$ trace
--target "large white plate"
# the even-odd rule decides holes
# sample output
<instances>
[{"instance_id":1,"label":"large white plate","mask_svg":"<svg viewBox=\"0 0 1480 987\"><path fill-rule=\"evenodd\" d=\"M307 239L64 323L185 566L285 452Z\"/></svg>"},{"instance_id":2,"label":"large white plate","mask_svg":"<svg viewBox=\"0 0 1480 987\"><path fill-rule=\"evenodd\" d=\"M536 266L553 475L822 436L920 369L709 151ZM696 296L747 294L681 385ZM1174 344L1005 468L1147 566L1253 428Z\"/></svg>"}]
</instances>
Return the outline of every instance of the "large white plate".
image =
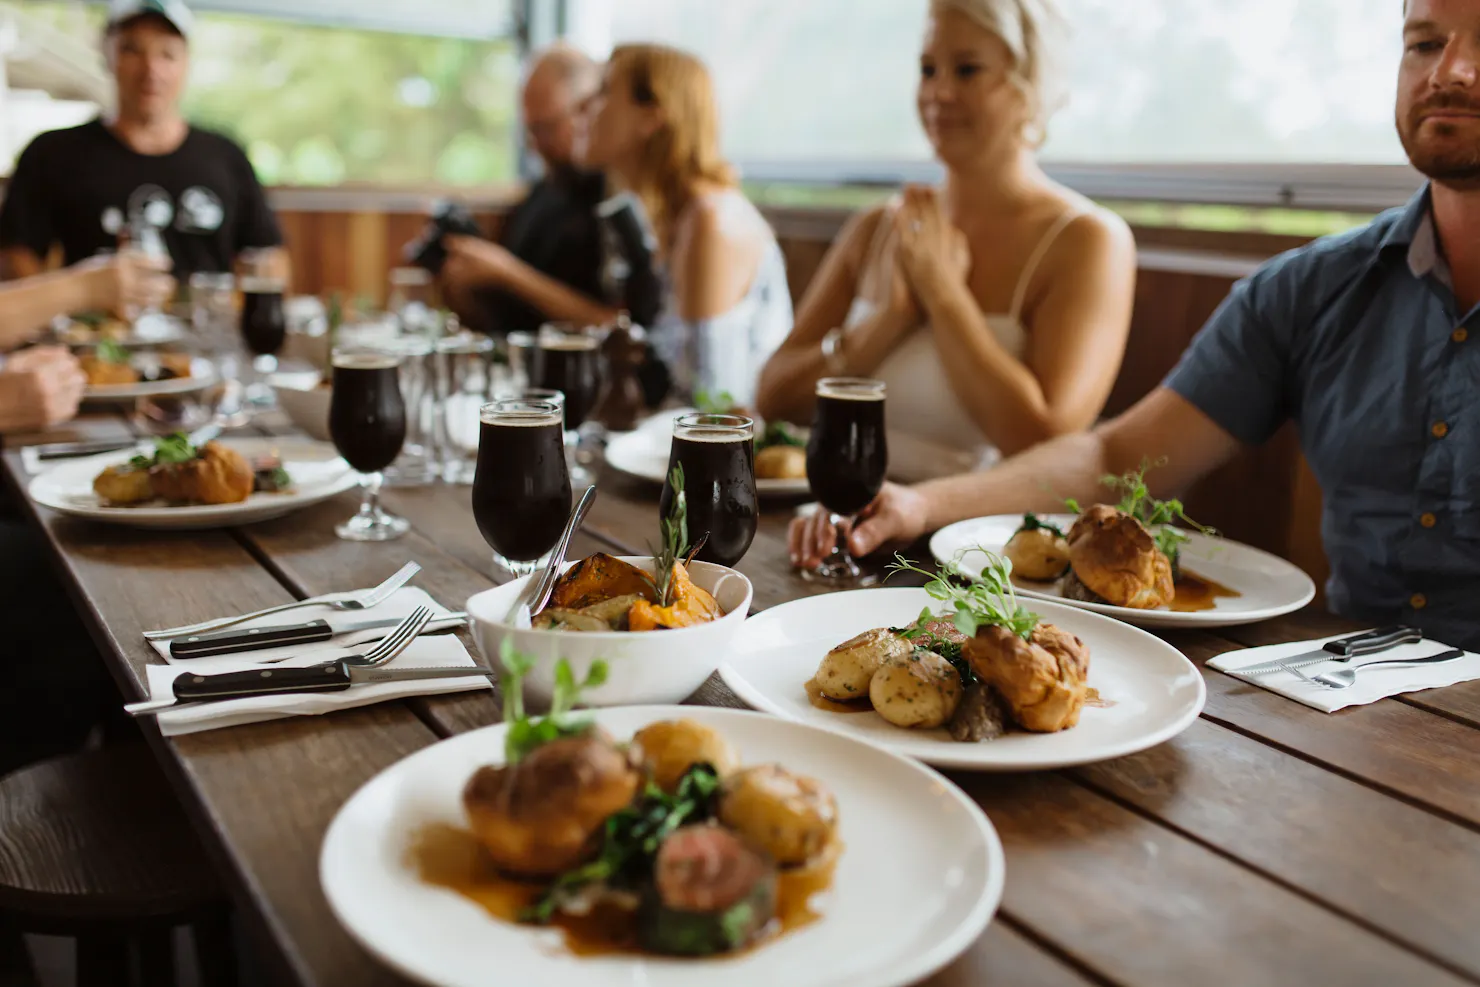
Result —
<instances>
[{"instance_id":1,"label":"large white plate","mask_svg":"<svg viewBox=\"0 0 1480 987\"><path fill-rule=\"evenodd\" d=\"M941 776L913 762L836 734L747 712L713 707L616 707L593 712L594 719L620 740L653 721L685 717L713 726L735 745L744 764L775 762L822 781L836 794L844 849L820 920L739 956L698 961L629 956L575 957L559 948L557 933L501 923L456 893L421 882L405 857L412 835L428 824L464 825L460 791L477 766L503 761L503 725L460 735L413 754L373 778L344 805L327 832L320 859L321 884L336 916L366 949L403 974L439 987L485 987L492 982L550 987L751 987L768 983L793 987L896 987L917 982L949 962L976 940L999 904L1005 867L998 837L979 807Z\"/></svg>"},{"instance_id":2,"label":"large white plate","mask_svg":"<svg viewBox=\"0 0 1480 987\"><path fill-rule=\"evenodd\" d=\"M187 335L187 324L181 318L161 313L149 313L139 318L121 334L111 334L107 337L128 348L140 348L181 342ZM94 348L104 336L100 331L83 323L74 321L61 331L61 338L66 344L82 349Z\"/></svg>"},{"instance_id":3,"label":"large white plate","mask_svg":"<svg viewBox=\"0 0 1480 987\"><path fill-rule=\"evenodd\" d=\"M846 734L939 766L994 771L1051 769L1106 760L1150 748L1178 734L1196 719L1206 699L1202 675L1179 651L1149 633L1114 620L1056 604L1035 604L1030 607L1048 621L1078 636L1090 649L1088 682L1110 706L1084 708L1077 726L1054 734L1011 733L994 740L977 743L955 742L945 730L908 730L891 725L875 712L833 713L812 707L803 688L829 649L872 628L907 625L934 601L920 588L891 588L850 591L793 601L750 618L742 625L720 674L733 691L748 704L776 715Z\"/></svg>"},{"instance_id":4,"label":"large white plate","mask_svg":"<svg viewBox=\"0 0 1480 987\"><path fill-rule=\"evenodd\" d=\"M1236 597L1219 597L1211 610L1188 612L1135 609L1063 598L1055 584L1014 580L1019 592L1027 597L1064 603L1069 606L1111 616L1139 626L1156 628L1233 626L1265 620L1300 609L1313 600L1316 588L1310 577L1298 567L1267 552L1231 540L1188 532L1190 539L1181 549L1182 565L1197 575L1212 579L1242 594ZM960 522L936 532L929 545L936 559L944 563L959 558L962 572L978 577L984 557L974 549L983 548L999 554L1022 522L1022 515L999 515ZM1074 515L1043 516L1066 531L1074 520Z\"/></svg>"},{"instance_id":5,"label":"large white plate","mask_svg":"<svg viewBox=\"0 0 1480 987\"><path fill-rule=\"evenodd\" d=\"M606 462L623 473L660 484L664 482L668 466L671 442L672 415L664 414L650 419L633 431L618 434L611 437L605 449ZM757 492L760 496L805 496L811 493L807 478L777 479L758 478L756 482Z\"/></svg>"},{"instance_id":6,"label":"large white plate","mask_svg":"<svg viewBox=\"0 0 1480 987\"><path fill-rule=\"evenodd\" d=\"M191 376L154 381L142 381L132 384L121 385L89 386L84 391L83 400L89 402L106 402L129 401L145 398L184 394L202 390L215 384L218 378L216 370L210 360L200 357L193 357L191 363Z\"/></svg>"},{"instance_id":7,"label":"large white plate","mask_svg":"<svg viewBox=\"0 0 1480 987\"><path fill-rule=\"evenodd\" d=\"M292 493L253 493L245 502L224 505L117 507L103 506L91 487L94 479L105 467L127 461L135 451L115 452L53 466L33 479L29 489L31 498L39 504L67 515L136 527L166 529L204 529L242 525L278 517L336 495L357 485L357 475L329 444L294 439L226 439L223 443L250 457L278 452L295 484Z\"/></svg>"}]
</instances>

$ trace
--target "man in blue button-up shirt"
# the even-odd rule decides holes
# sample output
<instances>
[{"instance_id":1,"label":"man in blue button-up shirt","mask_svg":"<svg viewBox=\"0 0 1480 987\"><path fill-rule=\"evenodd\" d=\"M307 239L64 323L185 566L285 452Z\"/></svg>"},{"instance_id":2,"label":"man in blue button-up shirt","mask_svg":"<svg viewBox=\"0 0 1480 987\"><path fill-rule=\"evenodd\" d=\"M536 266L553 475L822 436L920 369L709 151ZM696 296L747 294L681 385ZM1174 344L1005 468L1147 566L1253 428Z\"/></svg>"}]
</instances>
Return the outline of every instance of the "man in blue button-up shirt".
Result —
<instances>
[{"instance_id":1,"label":"man in blue button-up shirt","mask_svg":"<svg viewBox=\"0 0 1480 987\"><path fill-rule=\"evenodd\" d=\"M1091 501L1099 496L1098 477L1135 469L1146 459L1167 461L1147 478L1158 496L1170 496L1225 463L1244 444L1264 443L1286 420L1293 420L1325 496L1322 532L1332 572L1326 591L1332 610L1361 620L1415 623L1438 641L1480 649L1480 243L1480 0L1409 0L1398 89L1397 127L1411 163L1431 180L1408 204L1351 233L1324 239L1275 259L1236 287L1162 385L1126 413L1089 433L1063 437L1022 454L989 471L906 488L887 486L850 539L858 555L967 517L1024 510L1055 511L1065 495ZM797 565L812 566L832 544L833 530L823 516L793 525L792 554Z\"/></svg>"}]
</instances>

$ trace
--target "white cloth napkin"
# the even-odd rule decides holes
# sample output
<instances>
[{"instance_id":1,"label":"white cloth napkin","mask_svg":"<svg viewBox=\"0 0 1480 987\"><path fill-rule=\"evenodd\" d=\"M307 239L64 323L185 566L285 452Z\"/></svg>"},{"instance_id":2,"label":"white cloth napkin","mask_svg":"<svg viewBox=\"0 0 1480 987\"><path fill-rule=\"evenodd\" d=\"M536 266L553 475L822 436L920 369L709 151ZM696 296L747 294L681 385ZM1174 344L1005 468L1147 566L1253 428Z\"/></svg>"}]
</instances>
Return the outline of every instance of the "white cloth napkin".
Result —
<instances>
[{"instance_id":1,"label":"white cloth napkin","mask_svg":"<svg viewBox=\"0 0 1480 987\"><path fill-rule=\"evenodd\" d=\"M1347 689L1337 690L1305 682L1292 672L1278 670L1256 676L1233 676L1327 713L1351 706L1369 704L1394 695L1448 686L1480 678L1480 655L1468 652L1464 658L1429 666L1409 667L1386 666L1358 672L1356 684ZM1322 638L1309 641L1266 646L1233 651L1210 660L1210 666L1226 673L1236 673L1239 669L1318 650L1332 638ZM1432 640L1425 640L1415 644L1402 645L1380 653L1358 657L1350 663L1332 661L1303 667L1299 670L1310 677L1339 668L1357 668L1364 663L1425 657L1451 650L1449 646Z\"/></svg>"},{"instance_id":2,"label":"white cloth napkin","mask_svg":"<svg viewBox=\"0 0 1480 987\"><path fill-rule=\"evenodd\" d=\"M464 619L437 619L453 612L439 604L423 589L403 586L375 608L352 611L337 611L322 607L305 607L244 622L222 630L246 630L250 628L296 624L322 619L335 629L362 621L404 618L419 606L430 606L436 615L423 634L462 625ZM167 663L184 666L203 674L233 670L269 659L332 651L383 638L393 631L393 626L353 632L329 641L305 645L290 645L222 656L182 659L171 658L168 640L150 641L151 646ZM317 601L329 601L347 596L353 593L335 593L313 598Z\"/></svg>"},{"instance_id":3,"label":"white cloth napkin","mask_svg":"<svg viewBox=\"0 0 1480 987\"><path fill-rule=\"evenodd\" d=\"M440 694L491 688L491 680L483 675L469 677L354 685L341 692L288 694L213 702L156 715L161 732L168 737L293 716L315 715L420 695ZM476 664L460 640L453 634L419 638L384 668L471 666ZM202 670L198 663L183 662L170 665L148 665L147 670L151 701L172 698L174 681L178 676ZM285 661L274 667L302 667L353 654L358 649L328 648ZM211 671L220 672L255 668L250 654L212 660L219 662L233 661L232 665L217 664Z\"/></svg>"}]
</instances>

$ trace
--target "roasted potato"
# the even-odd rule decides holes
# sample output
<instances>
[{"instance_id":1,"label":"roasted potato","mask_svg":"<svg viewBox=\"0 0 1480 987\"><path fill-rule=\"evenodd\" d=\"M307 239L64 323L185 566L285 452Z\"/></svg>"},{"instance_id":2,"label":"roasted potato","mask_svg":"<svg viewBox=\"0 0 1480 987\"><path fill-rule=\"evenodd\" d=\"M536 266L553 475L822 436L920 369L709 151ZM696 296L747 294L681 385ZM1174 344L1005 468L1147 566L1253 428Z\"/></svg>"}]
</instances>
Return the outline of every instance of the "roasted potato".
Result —
<instances>
[{"instance_id":1,"label":"roasted potato","mask_svg":"<svg viewBox=\"0 0 1480 987\"><path fill-rule=\"evenodd\" d=\"M813 779L791 773L779 765L769 764L744 769L726 778L719 805L719 820L771 856L780 866L801 865L826 848L833 838L837 823L837 808L832 792Z\"/></svg>"},{"instance_id":2,"label":"roasted potato","mask_svg":"<svg viewBox=\"0 0 1480 987\"><path fill-rule=\"evenodd\" d=\"M93 387L127 385L138 383L141 376L130 364L106 361L94 356L84 356L78 361L86 377L88 385Z\"/></svg>"},{"instance_id":3,"label":"roasted potato","mask_svg":"<svg viewBox=\"0 0 1480 987\"><path fill-rule=\"evenodd\" d=\"M814 677L819 689L826 698L840 702L854 701L868 696L871 682L876 672L885 661L891 658L908 656L911 650L910 644L887 629L879 628L865 632L834 648L824 657Z\"/></svg>"},{"instance_id":4,"label":"roasted potato","mask_svg":"<svg viewBox=\"0 0 1480 987\"><path fill-rule=\"evenodd\" d=\"M951 664L934 652L916 651L903 657L892 657L885 661L874 674L869 687L869 696L876 712L893 725L908 728L933 728L945 725L954 714L961 700L963 689L959 675Z\"/></svg>"},{"instance_id":5,"label":"roasted potato","mask_svg":"<svg viewBox=\"0 0 1480 987\"><path fill-rule=\"evenodd\" d=\"M515 766L487 766L476 771L463 790L463 803L471 828L501 871L523 876L553 876L579 864L597 852L607 817L631 803L642 778L634 763L603 734L591 733L584 736L555 740L538 747Z\"/></svg>"},{"instance_id":6,"label":"roasted potato","mask_svg":"<svg viewBox=\"0 0 1480 987\"><path fill-rule=\"evenodd\" d=\"M692 720L681 719L655 722L637 732L633 739L655 784L667 792L673 792L684 774L695 764L707 763L713 766L722 779L738 766L738 757L734 749L724 737L711 728Z\"/></svg>"},{"instance_id":7,"label":"roasted potato","mask_svg":"<svg viewBox=\"0 0 1480 987\"><path fill-rule=\"evenodd\" d=\"M806 475L806 451L803 447L787 445L775 445L761 450L755 454L755 476L759 479L804 479Z\"/></svg>"},{"instance_id":8,"label":"roasted potato","mask_svg":"<svg viewBox=\"0 0 1480 987\"><path fill-rule=\"evenodd\" d=\"M1052 581L1061 577L1070 566L1070 550L1067 540L1050 529L1040 527L1032 530L1024 529L1017 531L1005 546L1003 554L1011 564L1013 573L1026 579L1040 581Z\"/></svg>"},{"instance_id":9,"label":"roasted potato","mask_svg":"<svg viewBox=\"0 0 1480 987\"><path fill-rule=\"evenodd\" d=\"M113 505L124 506L146 502L154 498L155 494L149 470L125 464L107 468L94 479L93 488L101 500Z\"/></svg>"}]
</instances>

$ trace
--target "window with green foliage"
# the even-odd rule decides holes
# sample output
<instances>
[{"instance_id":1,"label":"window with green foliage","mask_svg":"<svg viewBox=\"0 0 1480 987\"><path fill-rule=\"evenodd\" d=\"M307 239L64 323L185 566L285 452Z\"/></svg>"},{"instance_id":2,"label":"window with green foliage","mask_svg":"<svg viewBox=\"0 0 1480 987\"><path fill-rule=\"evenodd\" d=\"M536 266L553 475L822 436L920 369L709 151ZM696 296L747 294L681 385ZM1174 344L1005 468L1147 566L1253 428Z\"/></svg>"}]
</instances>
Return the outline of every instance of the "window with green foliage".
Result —
<instances>
[{"instance_id":1,"label":"window with green foliage","mask_svg":"<svg viewBox=\"0 0 1480 987\"><path fill-rule=\"evenodd\" d=\"M477 186L516 178L518 53L513 39L472 40L312 25L216 12L198 12L191 42L191 78L183 109L192 123L227 133L245 148L264 184L286 186L330 186L358 183L394 186ZM10 12L23 37L18 56L60 34L69 43L67 57L88 62L77 66L79 73L103 73L99 42L105 13L101 5L62 4L43 0L0 1L0 24ZM72 125L74 110L51 126Z\"/></svg>"}]
</instances>

